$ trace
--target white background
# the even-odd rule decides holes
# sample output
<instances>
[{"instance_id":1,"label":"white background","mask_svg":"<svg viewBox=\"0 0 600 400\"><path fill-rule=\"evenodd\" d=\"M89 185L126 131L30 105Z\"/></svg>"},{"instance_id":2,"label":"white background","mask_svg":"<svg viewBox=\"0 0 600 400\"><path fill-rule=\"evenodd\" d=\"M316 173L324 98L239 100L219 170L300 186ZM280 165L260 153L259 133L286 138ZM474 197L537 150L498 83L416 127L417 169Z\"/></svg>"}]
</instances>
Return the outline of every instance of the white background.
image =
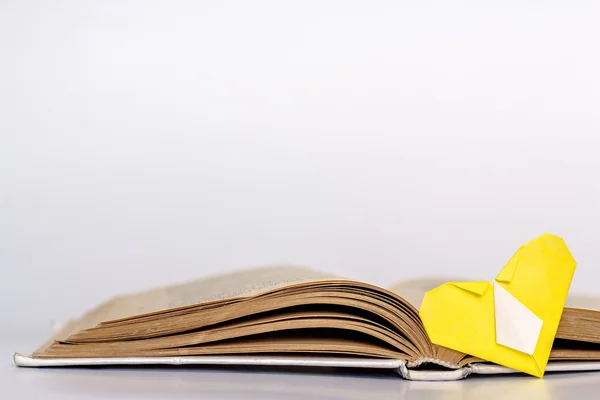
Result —
<instances>
[{"instance_id":1,"label":"white background","mask_svg":"<svg viewBox=\"0 0 600 400\"><path fill-rule=\"evenodd\" d=\"M564 237L579 263L572 290L599 294L600 262L600 7L593 2L482 2L218 1L2 1L0 7L0 300L2 329L38 327L76 315L111 295L245 267L283 262L301 264L381 285L420 275L455 275L487 280L495 276L519 245L548 230Z\"/></svg>"}]
</instances>

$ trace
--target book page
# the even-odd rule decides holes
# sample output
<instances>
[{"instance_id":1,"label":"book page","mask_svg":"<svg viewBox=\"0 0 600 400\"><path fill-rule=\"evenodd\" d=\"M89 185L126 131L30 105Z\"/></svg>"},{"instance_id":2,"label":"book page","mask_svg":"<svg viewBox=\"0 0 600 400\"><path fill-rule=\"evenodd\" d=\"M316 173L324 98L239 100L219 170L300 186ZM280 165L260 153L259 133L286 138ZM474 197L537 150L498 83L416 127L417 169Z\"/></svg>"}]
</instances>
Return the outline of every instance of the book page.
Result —
<instances>
[{"instance_id":1,"label":"book page","mask_svg":"<svg viewBox=\"0 0 600 400\"><path fill-rule=\"evenodd\" d=\"M432 278L424 278L398 282L390 287L389 290L401 296L411 303L415 308L420 309L422 301L426 292L447 282L467 282L471 280L463 278L448 278L434 277ZM591 310L600 310L600 297L580 294L569 294L566 301L565 307L574 308L579 308Z\"/></svg>"},{"instance_id":2,"label":"book page","mask_svg":"<svg viewBox=\"0 0 600 400\"><path fill-rule=\"evenodd\" d=\"M423 299L426 292L446 282L461 281L461 279L451 278L424 278L398 282L387 289L402 297L412 304L419 311Z\"/></svg>"},{"instance_id":3,"label":"book page","mask_svg":"<svg viewBox=\"0 0 600 400\"><path fill-rule=\"evenodd\" d=\"M195 280L180 284L162 287L129 295L117 296L86 313L71 329L60 335L68 337L71 333L94 327L103 322L117 320L139 315L159 312L165 310L190 306L216 301L233 301L237 298L257 295L261 293L299 283L341 278L302 267L280 266L249 269Z\"/></svg>"},{"instance_id":4,"label":"book page","mask_svg":"<svg viewBox=\"0 0 600 400\"><path fill-rule=\"evenodd\" d=\"M600 297L596 296L584 295L578 294L568 295L566 302L565 307L578 308L592 310L600 310Z\"/></svg>"},{"instance_id":5,"label":"book page","mask_svg":"<svg viewBox=\"0 0 600 400\"><path fill-rule=\"evenodd\" d=\"M128 315L153 312L166 309L171 309L220 300L225 300L256 295L260 293L298 283L331 279L336 279L337 277L302 267L282 266L268 267L249 269L214 276L156 289L140 293L136 295L121 297L121 302L141 307L127 310Z\"/></svg>"}]
</instances>

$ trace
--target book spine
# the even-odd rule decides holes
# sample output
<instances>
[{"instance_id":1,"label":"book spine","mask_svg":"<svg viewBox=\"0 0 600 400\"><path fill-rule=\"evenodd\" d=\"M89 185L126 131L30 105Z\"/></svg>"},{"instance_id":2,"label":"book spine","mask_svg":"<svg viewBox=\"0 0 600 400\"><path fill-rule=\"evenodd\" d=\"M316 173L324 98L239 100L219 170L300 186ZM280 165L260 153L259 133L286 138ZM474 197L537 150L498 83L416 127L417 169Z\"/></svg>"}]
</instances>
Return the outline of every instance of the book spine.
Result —
<instances>
[{"instance_id":1,"label":"book spine","mask_svg":"<svg viewBox=\"0 0 600 400\"><path fill-rule=\"evenodd\" d=\"M429 370L409 369L406 365L399 367L396 371L401 377L408 380L419 381L453 381L463 379L470 375L472 372L470 368L466 367L450 370Z\"/></svg>"}]
</instances>

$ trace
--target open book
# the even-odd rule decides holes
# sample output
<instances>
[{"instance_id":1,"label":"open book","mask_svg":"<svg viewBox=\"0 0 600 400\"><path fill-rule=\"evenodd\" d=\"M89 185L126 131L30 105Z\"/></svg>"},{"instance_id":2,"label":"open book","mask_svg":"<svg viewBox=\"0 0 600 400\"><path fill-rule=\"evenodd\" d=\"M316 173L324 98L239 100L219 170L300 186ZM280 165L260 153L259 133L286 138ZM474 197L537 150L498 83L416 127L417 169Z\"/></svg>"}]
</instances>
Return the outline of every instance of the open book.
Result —
<instances>
[{"instance_id":1,"label":"open book","mask_svg":"<svg viewBox=\"0 0 600 400\"><path fill-rule=\"evenodd\" d=\"M462 378L472 373L493 374L515 371L431 343L420 320L418 311L425 292L447 280L434 279L403 282L386 289L297 267L269 267L242 271L110 299L67 325L54 337L28 357L15 353L15 363L20 366L34 366L146 364L263 365L393 368L404 378L423 380L449 380ZM570 296L563 313L546 371L577 370L600 370L600 310L600 299Z\"/></svg>"}]
</instances>

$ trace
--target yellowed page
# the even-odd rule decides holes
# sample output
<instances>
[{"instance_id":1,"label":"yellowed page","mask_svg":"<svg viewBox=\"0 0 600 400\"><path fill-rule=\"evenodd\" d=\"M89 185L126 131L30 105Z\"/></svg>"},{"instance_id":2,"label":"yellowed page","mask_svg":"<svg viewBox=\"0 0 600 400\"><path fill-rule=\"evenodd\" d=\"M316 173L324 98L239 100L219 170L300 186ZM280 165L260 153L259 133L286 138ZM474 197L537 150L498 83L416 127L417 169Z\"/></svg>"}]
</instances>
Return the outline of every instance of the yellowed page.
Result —
<instances>
[{"instance_id":1,"label":"yellowed page","mask_svg":"<svg viewBox=\"0 0 600 400\"><path fill-rule=\"evenodd\" d=\"M162 287L129 295L115 297L88 312L76 323L72 324L70 329L63 331L57 340L63 340L75 332L94 327L103 322L122 319L137 315L148 314L170 309L185 307L208 302L233 300L237 298L257 295L261 293L303 282L310 282L340 278L302 267L284 266L267 267L250 269L219 275L191 281L181 284Z\"/></svg>"},{"instance_id":2,"label":"yellowed page","mask_svg":"<svg viewBox=\"0 0 600 400\"><path fill-rule=\"evenodd\" d=\"M566 307L587 309L590 310L600 310L600 297L596 296L585 295L577 294L570 294L566 301Z\"/></svg>"},{"instance_id":3,"label":"yellowed page","mask_svg":"<svg viewBox=\"0 0 600 400\"><path fill-rule=\"evenodd\" d=\"M445 278L436 277L432 278L424 278L398 282L387 289L402 297L412 304L417 310L420 308L423 298L426 292L446 282L457 281L461 281L460 279L452 278Z\"/></svg>"},{"instance_id":4,"label":"yellowed page","mask_svg":"<svg viewBox=\"0 0 600 400\"><path fill-rule=\"evenodd\" d=\"M430 278L424 278L398 282L387 289L402 297L411 303L415 308L420 309L423 298L426 292L447 282L465 282L470 280L463 278L453 278L434 277ZM579 294L569 294L565 306L571 308L580 308L592 310L600 310L600 297L596 296L583 295Z\"/></svg>"}]
</instances>

